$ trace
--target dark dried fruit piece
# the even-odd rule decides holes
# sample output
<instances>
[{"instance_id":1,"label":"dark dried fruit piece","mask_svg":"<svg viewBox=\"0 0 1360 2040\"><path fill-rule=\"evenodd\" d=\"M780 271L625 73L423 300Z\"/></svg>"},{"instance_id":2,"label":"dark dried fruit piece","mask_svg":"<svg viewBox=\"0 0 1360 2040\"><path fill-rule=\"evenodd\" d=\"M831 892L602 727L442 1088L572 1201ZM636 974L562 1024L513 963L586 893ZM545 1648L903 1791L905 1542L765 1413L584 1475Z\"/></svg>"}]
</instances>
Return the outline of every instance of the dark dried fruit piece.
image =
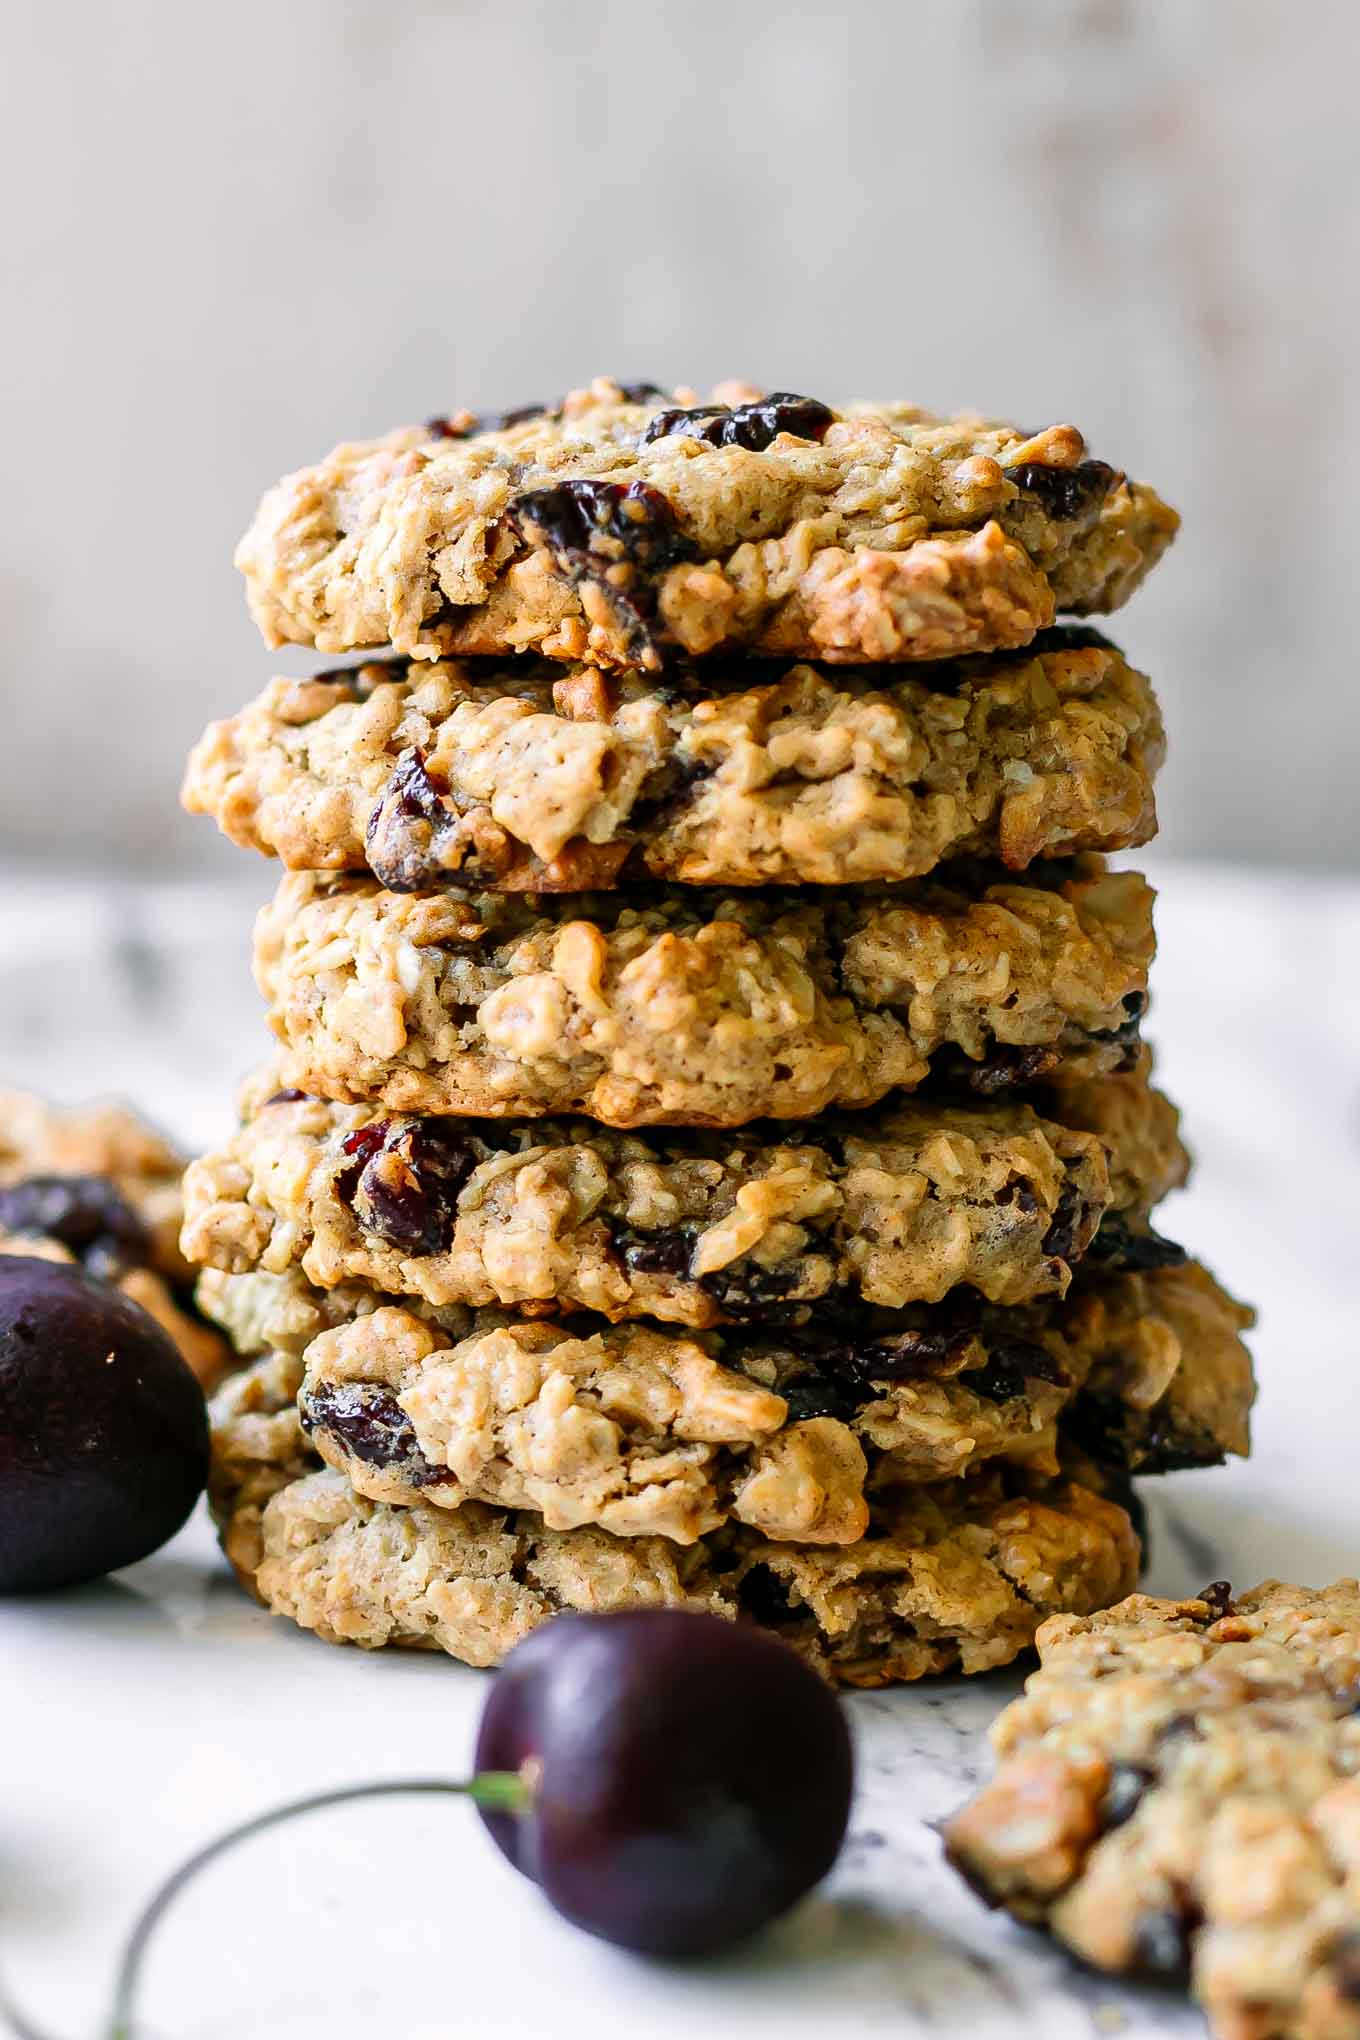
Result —
<instances>
[{"instance_id":1,"label":"dark dried fruit piece","mask_svg":"<svg viewBox=\"0 0 1360 2040\"><path fill-rule=\"evenodd\" d=\"M500 412L484 413L459 412L450 416L436 416L426 421L425 430L434 438L459 440L487 433L507 430L540 416L554 418L560 416L561 406L531 403Z\"/></svg>"},{"instance_id":2,"label":"dark dried fruit piece","mask_svg":"<svg viewBox=\"0 0 1360 2040\"><path fill-rule=\"evenodd\" d=\"M816 1369L781 1382L776 1391L788 1405L788 1422L794 1423L827 1416L849 1424L873 1395L873 1389Z\"/></svg>"},{"instance_id":3,"label":"dark dried fruit piece","mask_svg":"<svg viewBox=\"0 0 1360 2040\"><path fill-rule=\"evenodd\" d=\"M794 1615L788 1586L767 1564L761 1563L751 1567L742 1578L738 1591L739 1604L751 1618L765 1627L775 1628L792 1620Z\"/></svg>"},{"instance_id":4,"label":"dark dried fruit piece","mask_svg":"<svg viewBox=\"0 0 1360 2040\"><path fill-rule=\"evenodd\" d=\"M1091 625L1066 622L1047 627L1035 635L1027 649L1027 656L1036 657L1045 653L1091 649L1115 651L1116 647L1102 631Z\"/></svg>"},{"instance_id":5,"label":"dark dried fruit piece","mask_svg":"<svg viewBox=\"0 0 1360 2040\"><path fill-rule=\"evenodd\" d=\"M1334 1947L1329 1958L1329 1967L1337 1994L1345 2003L1360 2003L1360 1931L1350 1931L1342 1935Z\"/></svg>"},{"instance_id":6,"label":"dark dried fruit piece","mask_svg":"<svg viewBox=\"0 0 1360 2040\"><path fill-rule=\"evenodd\" d=\"M1060 1065L1061 1053L1057 1047L1047 1045L1020 1047L993 1043L982 1059L974 1061L956 1047L947 1046L935 1057L935 1067L942 1082L961 1084L978 1096L988 1099L1005 1098L1041 1084Z\"/></svg>"},{"instance_id":7,"label":"dark dried fruit piece","mask_svg":"<svg viewBox=\"0 0 1360 2040\"><path fill-rule=\"evenodd\" d=\"M765 398L734 407L713 405L663 410L649 424L640 442L644 445L665 437L677 436L698 439L714 447L739 446L752 451L765 451L780 433L819 442L835 419L832 410L820 401L790 392L774 392Z\"/></svg>"},{"instance_id":8,"label":"dark dried fruit piece","mask_svg":"<svg viewBox=\"0 0 1360 2040\"><path fill-rule=\"evenodd\" d=\"M1112 1765L1108 1782L1099 1807L1099 1816L1102 1832L1108 1832L1125 1824L1135 1813L1156 1774L1147 1767L1131 1762L1120 1762Z\"/></svg>"},{"instance_id":9,"label":"dark dried fruit piece","mask_svg":"<svg viewBox=\"0 0 1360 2040\"><path fill-rule=\"evenodd\" d=\"M443 844L457 825L426 770L423 754L415 748L402 755L369 819L366 831L366 855L370 868L381 884L393 892L414 892L430 885L445 868Z\"/></svg>"},{"instance_id":10,"label":"dark dried fruit piece","mask_svg":"<svg viewBox=\"0 0 1360 2040\"><path fill-rule=\"evenodd\" d=\"M667 826L677 817L694 786L711 777L716 769L716 765L673 757L646 779L640 797L634 802L629 819L631 831L641 840Z\"/></svg>"},{"instance_id":11,"label":"dark dried fruit piece","mask_svg":"<svg viewBox=\"0 0 1360 2040\"><path fill-rule=\"evenodd\" d=\"M1212 1611L1210 1619L1214 1621L1225 1619L1234 1613L1234 1605L1231 1584L1225 1580L1216 1580L1205 1587L1196 1598L1208 1605Z\"/></svg>"},{"instance_id":12,"label":"dark dried fruit piece","mask_svg":"<svg viewBox=\"0 0 1360 2040\"><path fill-rule=\"evenodd\" d=\"M1187 1252L1177 1244L1166 1239L1149 1227L1136 1229L1120 1214L1107 1214L1101 1220L1087 1250L1090 1261L1119 1272L1144 1272L1185 1265Z\"/></svg>"},{"instance_id":13,"label":"dark dried fruit piece","mask_svg":"<svg viewBox=\"0 0 1360 2040\"><path fill-rule=\"evenodd\" d=\"M698 1228L693 1224L640 1234L621 1221L609 1219L610 1245L628 1270L640 1274L669 1275L693 1282L720 1307L725 1317L733 1323L798 1324L808 1315L809 1303L785 1300L804 1282L804 1268L799 1260L779 1268L767 1268L747 1258L695 1278L691 1268ZM826 1308L826 1298L817 1298L817 1308Z\"/></svg>"},{"instance_id":14,"label":"dark dried fruit piece","mask_svg":"<svg viewBox=\"0 0 1360 2040\"><path fill-rule=\"evenodd\" d=\"M1090 1249L1100 1216L1100 1210L1082 1197L1076 1183L1069 1179L1060 1191L1054 1214L1041 1246L1045 1254L1070 1264L1082 1258Z\"/></svg>"},{"instance_id":15,"label":"dark dried fruit piece","mask_svg":"<svg viewBox=\"0 0 1360 2040\"><path fill-rule=\"evenodd\" d=\"M1013 1176L996 1193L995 1203L1004 1207L1014 1206L1024 1215L1032 1215L1038 1208L1037 1198L1030 1183L1023 1177Z\"/></svg>"},{"instance_id":16,"label":"dark dried fruit piece","mask_svg":"<svg viewBox=\"0 0 1360 2040\"><path fill-rule=\"evenodd\" d=\"M673 508L665 494L643 482L618 483L605 480L577 479L521 494L510 507L510 520L523 537L546 544L570 572L601 574L622 564L653 574L694 555L695 547L678 529Z\"/></svg>"},{"instance_id":17,"label":"dark dried fruit piece","mask_svg":"<svg viewBox=\"0 0 1360 2040\"><path fill-rule=\"evenodd\" d=\"M1072 1441L1104 1467L1135 1468L1142 1473L1168 1473L1222 1465L1226 1456L1223 1446L1209 1433L1180 1418L1174 1410L1158 1407L1147 1413L1134 1410L1116 1396L1084 1391L1067 1407L1062 1426Z\"/></svg>"},{"instance_id":18,"label":"dark dried fruit piece","mask_svg":"<svg viewBox=\"0 0 1360 2040\"><path fill-rule=\"evenodd\" d=\"M803 1270L798 1260L782 1268L767 1268L747 1258L698 1278L698 1287L716 1302L730 1321L737 1323L795 1323L803 1316L805 1307L799 1303L788 1304L785 1300L803 1281Z\"/></svg>"},{"instance_id":19,"label":"dark dried fruit piece","mask_svg":"<svg viewBox=\"0 0 1360 2040\"><path fill-rule=\"evenodd\" d=\"M1071 467L1056 467L1035 463L1023 463L1007 470L1008 477L1022 493L1034 499L1052 520L1062 522L1093 518L1119 478L1118 471L1102 461L1088 460Z\"/></svg>"},{"instance_id":20,"label":"dark dried fruit piece","mask_svg":"<svg viewBox=\"0 0 1360 2040\"><path fill-rule=\"evenodd\" d=\"M986 1364L982 1368L968 1370L958 1377L959 1386L989 1400L1003 1402L1024 1395L1032 1381L1058 1387L1068 1387L1070 1378L1062 1367L1045 1349L1029 1341L1013 1340L990 1349Z\"/></svg>"},{"instance_id":21,"label":"dark dried fruit piece","mask_svg":"<svg viewBox=\"0 0 1360 2040\"><path fill-rule=\"evenodd\" d=\"M150 1234L142 1219L108 1178L94 1175L48 1175L30 1177L0 1190L0 1231L44 1237L64 1245L91 1274L108 1280L148 1263L153 1249Z\"/></svg>"},{"instance_id":22,"label":"dark dried fruit piece","mask_svg":"<svg viewBox=\"0 0 1360 2040\"><path fill-rule=\"evenodd\" d=\"M437 1121L396 1119L377 1121L346 1136L341 1146L351 1165L335 1172L335 1190L350 1206L359 1225L407 1253L427 1255L445 1251L453 1234L459 1195L478 1162L478 1151L468 1140Z\"/></svg>"},{"instance_id":23,"label":"dark dried fruit piece","mask_svg":"<svg viewBox=\"0 0 1360 2040\"><path fill-rule=\"evenodd\" d=\"M556 404L529 403L498 412L479 415L476 428L479 433L508 430L539 417L557 418L560 414L561 408L560 402Z\"/></svg>"},{"instance_id":24,"label":"dark dried fruit piece","mask_svg":"<svg viewBox=\"0 0 1360 2040\"><path fill-rule=\"evenodd\" d=\"M612 610L633 657L650 670L661 660L650 631L656 603L655 580L673 565L697 557L697 546L679 530L672 505L662 493L642 482L623 483L578 479L522 494L511 506L507 516L512 529L527 543L547 546L556 567L574 586L593 581Z\"/></svg>"},{"instance_id":25,"label":"dark dried fruit piece","mask_svg":"<svg viewBox=\"0 0 1360 2040\"><path fill-rule=\"evenodd\" d=\"M683 1226L639 1234L622 1221L609 1220L612 1247L629 1269L637 1273L674 1275L688 1279L696 1232L694 1226Z\"/></svg>"},{"instance_id":26,"label":"dark dried fruit piece","mask_svg":"<svg viewBox=\"0 0 1360 2040\"><path fill-rule=\"evenodd\" d=\"M1167 1907L1143 1913L1135 1922L1132 1946L1133 1964L1136 1970L1148 1976L1185 1983L1189 1975L1193 1918L1183 1909Z\"/></svg>"},{"instance_id":27,"label":"dark dried fruit piece","mask_svg":"<svg viewBox=\"0 0 1360 2040\"><path fill-rule=\"evenodd\" d=\"M447 1469L434 1468L421 1454L411 1420L390 1392L364 1384L324 1382L304 1387L298 1404L302 1427L309 1435L318 1429L328 1432L354 1458L379 1469L395 1469L410 1485L420 1487L449 1483L453 1478Z\"/></svg>"},{"instance_id":28,"label":"dark dried fruit piece","mask_svg":"<svg viewBox=\"0 0 1360 2040\"><path fill-rule=\"evenodd\" d=\"M940 1312L929 1329L908 1329L884 1338L869 1337L851 1341L836 1341L813 1332L801 1332L796 1341L797 1349L822 1371L862 1384L887 1384L930 1376L956 1374L965 1366L981 1326L980 1309L970 1302L958 1304L945 1322Z\"/></svg>"}]
</instances>

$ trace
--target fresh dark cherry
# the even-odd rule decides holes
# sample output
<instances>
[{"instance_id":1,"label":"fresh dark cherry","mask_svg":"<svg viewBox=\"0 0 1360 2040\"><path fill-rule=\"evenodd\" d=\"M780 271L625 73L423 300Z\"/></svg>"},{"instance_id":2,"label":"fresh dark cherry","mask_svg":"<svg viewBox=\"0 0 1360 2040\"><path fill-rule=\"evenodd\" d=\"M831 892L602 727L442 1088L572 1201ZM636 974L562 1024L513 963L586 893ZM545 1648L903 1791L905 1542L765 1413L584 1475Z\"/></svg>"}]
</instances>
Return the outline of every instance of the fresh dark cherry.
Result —
<instances>
[{"instance_id":1,"label":"fresh dark cherry","mask_svg":"<svg viewBox=\"0 0 1360 2040\"><path fill-rule=\"evenodd\" d=\"M561 1616L516 1646L498 1676L482 1718L476 1753L477 1772L521 1776L528 1801L519 1812L478 1808L502 1851L576 1926L621 1946L667 1958L700 1955L734 1943L781 1915L829 1872L846 1833L853 1785L852 1749L844 1717L829 1688L785 1646L758 1630L694 1612L646 1610L602 1616Z\"/></svg>"},{"instance_id":2,"label":"fresh dark cherry","mask_svg":"<svg viewBox=\"0 0 1360 2040\"><path fill-rule=\"evenodd\" d=\"M640 442L644 445L665 437L695 438L715 447L739 446L752 451L764 451L780 433L819 442L835 418L831 409L818 400L783 391L734 407L713 405L662 410L650 422Z\"/></svg>"},{"instance_id":3,"label":"fresh dark cherry","mask_svg":"<svg viewBox=\"0 0 1360 2040\"><path fill-rule=\"evenodd\" d=\"M151 1251L150 1233L141 1218L108 1178L95 1175L51 1175L30 1177L0 1190L0 1229L9 1233L35 1235L61 1243L95 1275L108 1276L147 1264Z\"/></svg>"},{"instance_id":4,"label":"fresh dark cherry","mask_svg":"<svg viewBox=\"0 0 1360 2040\"><path fill-rule=\"evenodd\" d=\"M201 1389L169 1337L139 1306L78 1268L22 1256L0 1256L0 1593L46 1590L87 1581L146 1557L180 1528L206 1485L209 1427Z\"/></svg>"}]
</instances>

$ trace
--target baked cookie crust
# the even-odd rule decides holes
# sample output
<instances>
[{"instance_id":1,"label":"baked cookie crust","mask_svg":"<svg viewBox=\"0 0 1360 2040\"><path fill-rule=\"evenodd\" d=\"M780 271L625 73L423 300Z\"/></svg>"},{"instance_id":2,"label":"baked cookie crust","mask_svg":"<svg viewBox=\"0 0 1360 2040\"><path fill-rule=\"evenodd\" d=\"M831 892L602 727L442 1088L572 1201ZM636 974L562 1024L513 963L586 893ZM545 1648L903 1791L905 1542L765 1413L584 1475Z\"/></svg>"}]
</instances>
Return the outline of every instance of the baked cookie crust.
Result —
<instances>
[{"instance_id":1,"label":"baked cookie crust","mask_svg":"<svg viewBox=\"0 0 1360 2040\"><path fill-rule=\"evenodd\" d=\"M545 661L374 662L307 680L277 679L244 712L211 725L191 755L183 797L189 811L211 814L231 839L305 871L369 870L392 890L418 890L452 881L500 890L579 891L651 878L702 885L837 884L918 877L952 856L983 855L1019 871L1038 858L1144 844L1157 827L1152 783L1165 751L1161 718L1149 684L1095 631L1062 627L1042 634L1025 653L884 674L721 662L657 678Z\"/></svg>"},{"instance_id":2,"label":"baked cookie crust","mask_svg":"<svg viewBox=\"0 0 1360 2040\"><path fill-rule=\"evenodd\" d=\"M239 1577L266 1607L331 1642L438 1649L477 1666L492 1666L539 1623L562 1611L605 1612L640 1606L690 1607L769 1626L837 1683L871 1688L947 1670L982 1671L1008 1662L1029 1644L1045 1611L1085 1611L1125 1592L1138 1573L1139 1545L1124 1510L1072 1483L1040 1481L1017 1470L986 1472L971 1481L898 1490L876 1503L867 1535L848 1547L779 1543L746 1526L729 1527L687 1546L659 1536L617 1537L595 1527L550 1531L537 1514L472 1503L456 1510L365 1501L336 1471L316 1471L280 1361L233 1377L215 1402L213 1503L227 1555Z\"/></svg>"},{"instance_id":3,"label":"baked cookie crust","mask_svg":"<svg viewBox=\"0 0 1360 2040\"><path fill-rule=\"evenodd\" d=\"M1150 888L1137 873L1107 873L1096 858L1048 868L1039 882L935 884L807 896L774 892L727 896L665 888L581 896L385 892L370 879L289 874L256 926L256 976L281 1044L281 1085L346 1102L378 1102L397 1111L495 1117L582 1113L606 1124L726 1126L874 1104L895 1088L914 1089L929 1075L961 1074L983 1090L1032 1086L1059 1070L1096 1076L1133 1061L1153 944Z\"/></svg>"},{"instance_id":4,"label":"baked cookie crust","mask_svg":"<svg viewBox=\"0 0 1360 2040\"><path fill-rule=\"evenodd\" d=\"M1187 1980L1221 2040L1349 2040L1360 2028L1360 1587L1351 1578L1317 1591L1272 1581L1234 1600L1222 1583L1185 1602L1135 1596L1100 1616L1050 1619L1038 1632L1041 1667L992 1731L1001 1764L995 1779L945 1830L948 1856L984 1897L1048 1928L1080 1958L1105 1970Z\"/></svg>"},{"instance_id":5,"label":"baked cookie crust","mask_svg":"<svg viewBox=\"0 0 1360 2040\"><path fill-rule=\"evenodd\" d=\"M938 658L1022 646L1061 612L1109 612L1125 602L1174 537L1179 519L1152 491L1088 456L1081 434L1068 424L1033 433L973 416L942 419L905 404L828 406L729 388L716 392L718 411L696 417L694 393L624 388L604 378L561 402L490 430L466 412L335 449L326 459L287 477L266 495L236 554L254 616L268 644L296 642L335 652L384 646L421 658L537 650L554 657L657 669L672 648L697 657L728 647L846 663Z\"/></svg>"},{"instance_id":6,"label":"baked cookie crust","mask_svg":"<svg viewBox=\"0 0 1360 2040\"><path fill-rule=\"evenodd\" d=\"M615 1321L645 1316L698 1328L726 1322L797 1324L859 1302L888 1307L939 1300L961 1284L1002 1305L1063 1293L1107 1212L1147 1213L1189 1170L1176 1112L1140 1069L1074 1084L1069 1128L1061 1085L1031 1103L919 1101L819 1121L805 1129L757 1126L738 1135L684 1129L627 1134L582 1121L489 1122L423 1118L280 1092L267 1071L248 1088L247 1119L226 1147L193 1163L186 1176L183 1248L190 1261L228 1273L299 1271L320 1288L365 1281L389 1297L512 1307L540 1314L587 1308Z\"/></svg>"},{"instance_id":7,"label":"baked cookie crust","mask_svg":"<svg viewBox=\"0 0 1360 2040\"><path fill-rule=\"evenodd\" d=\"M1108 1477L1210 1464L1247 1450L1254 1377L1241 1334L1248 1315L1193 1262L1149 1276L1105 1274L1060 1302L999 1310L958 1296L942 1307L849 1315L835 1328L731 1328L703 1334L579 1315L562 1323L457 1307L398 1309L371 1291L317 1292L309 1300L299 1277L210 1277L204 1305L230 1328L241 1351L265 1346L320 1455L369 1500L457 1508L470 1499L535 1510L558 1530L594 1523L619 1535L663 1535L687 1543L731 1520L754 1524L775 1540L844 1543L862 1536L872 1496L892 1487L958 1478L997 1458L1054 1477L1076 1449ZM1092 1408L1102 1422L1099 1441L1090 1440Z\"/></svg>"}]
</instances>

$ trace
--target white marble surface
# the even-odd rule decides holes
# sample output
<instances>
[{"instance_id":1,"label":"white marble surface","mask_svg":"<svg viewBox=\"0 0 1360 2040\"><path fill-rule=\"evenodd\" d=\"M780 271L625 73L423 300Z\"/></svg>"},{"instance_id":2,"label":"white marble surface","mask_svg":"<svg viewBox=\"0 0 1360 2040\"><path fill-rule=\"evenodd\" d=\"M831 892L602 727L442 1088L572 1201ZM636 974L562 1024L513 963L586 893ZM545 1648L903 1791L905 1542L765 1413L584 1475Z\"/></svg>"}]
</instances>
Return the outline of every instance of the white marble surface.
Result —
<instances>
[{"instance_id":1,"label":"white marble surface","mask_svg":"<svg viewBox=\"0 0 1360 2040\"><path fill-rule=\"evenodd\" d=\"M206 1877L169 1921L149 1976L146 2031L162 2040L358 2040L358 2035L576 2040L610 2029L648 2040L693 2026L710 2040L932 2034L983 2039L1027 2031L1055 2040L1120 2031L1135 2040L1199 2030L1175 2001L1077 1974L1046 1944L983 1912L941 1866L930 1821L955 1805L986 1760L981 1730L1015 1684L1008 1676L852 1699L862 1780L852 1843L826 1890L750 1952L692 1971L651 1969L570 1932L499 1860L458 1803L393 1801L322 1816L256 1842ZM52 1602L10 1603L0 1615L0 1968L50 2040L93 2040L120 1937L154 1881L213 1831L281 1798L341 1781L464 1768L485 1679L448 1661L328 1650L254 1610L225 1578L204 1525L196 1523L161 1556L111 1582ZM1164 1081L1185 1104L1199 1175L1163 1222L1261 1306L1258 1447L1252 1464L1167 1482L1154 1503L1154 1586L1189 1591L1212 1575L1323 1578L1360 1566L1360 1447L1353 1389L1360 1299L1354 1224L1360 1204L1360 884L1165 865L1155 1021ZM73 881L0 872L0 1074L72 1098L108 1089L130 1093L188 1141L207 1141L227 1125L231 1084L264 1039L244 963L249 913L269 884L262 865L234 888L134 887L102 875Z\"/></svg>"}]
</instances>

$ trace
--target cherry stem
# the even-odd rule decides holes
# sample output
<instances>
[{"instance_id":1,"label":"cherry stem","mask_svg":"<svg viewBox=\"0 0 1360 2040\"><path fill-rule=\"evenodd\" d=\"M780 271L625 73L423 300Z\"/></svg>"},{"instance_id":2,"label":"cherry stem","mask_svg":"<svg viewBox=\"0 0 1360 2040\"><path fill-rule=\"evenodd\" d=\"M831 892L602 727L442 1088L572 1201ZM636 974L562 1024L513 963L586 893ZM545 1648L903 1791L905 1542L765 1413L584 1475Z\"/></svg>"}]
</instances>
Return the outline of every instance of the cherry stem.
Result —
<instances>
[{"instance_id":1,"label":"cherry stem","mask_svg":"<svg viewBox=\"0 0 1360 2040\"><path fill-rule=\"evenodd\" d=\"M403 1795L454 1796L468 1798L487 1811L522 1817L533 1805L536 1781L533 1767L527 1765L521 1772L485 1772L464 1781L425 1779L385 1781L338 1788L280 1805L229 1829L190 1856L160 1886L141 1912L126 1942L114 1986L112 2009L102 2040L137 2040L134 2005L150 1941L165 1912L198 1874L237 1845L301 1815L364 1799ZM0 2013L20 2040L51 2040L29 2023L0 1987Z\"/></svg>"}]
</instances>

